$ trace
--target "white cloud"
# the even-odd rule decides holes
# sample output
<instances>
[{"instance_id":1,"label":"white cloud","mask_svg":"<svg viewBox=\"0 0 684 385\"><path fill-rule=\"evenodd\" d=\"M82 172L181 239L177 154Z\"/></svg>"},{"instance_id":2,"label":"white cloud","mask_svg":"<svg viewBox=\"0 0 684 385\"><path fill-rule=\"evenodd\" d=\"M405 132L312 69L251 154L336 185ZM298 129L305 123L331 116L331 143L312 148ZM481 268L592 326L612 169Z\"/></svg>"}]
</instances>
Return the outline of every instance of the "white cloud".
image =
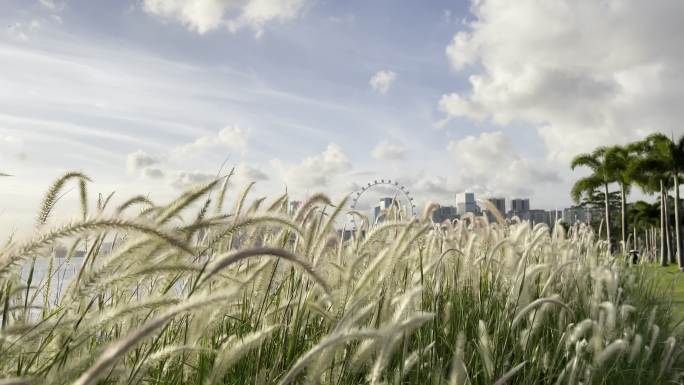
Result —
<instances>
[{"instance_id":1,"label":"white cloud","mask_svg":"<svg viewBox=\"0 0 684 385\"><path fill-rule=\"evenodd\" d=\"M389 70L381 70L374 74L370 79L369 84L373 90L381 94L386 94L389 90L396 79L398 75L394 72Z\"/></svg>"},{"instance_id":2,"label":"white cloud","mask_svg":"<svg viewBox=\"0 0 684 385\"><path fill-rule=\"evenodd\" d=\"M251 182L264 181L269 180L269 176L264 172L260 169L250 165L243 163L236 166L235 174L238 179L243 182Z\"/></svg>"},{"instance_id":3,"label":"white cloud","mask_svg":"<svg viewBox=\"0 0 684 385\"><path fill-rule=\"evenodd\" d=\"M468 100L455 93L444 95L441 97L438 105L439 109L447 115L447 117L458 116L465 116L471 118L471 119L480 121L486 118L486 114L479 106L475 105ZM438 123L439 126L443 126L448 119L448 117L445 121Z\"/></svg>"},{"instance_id":4,"label":"white cloud","mask_svg":"<svg viewBox=\"0 0 684 385\"><path fill-rule=\"evenodd\" d=\"M413 188L419 195L427 200L436 200L453 199L455 191L450 187L451 183L446 177L434 175L425 175L413 183Z\"/></svg>"},{"instance_id":5,"label":"white cloud","mask_svg":"<svg viewBox=\"0 0 684 385\"><path fill-rule=\"evenodd\" d=\"M165 177L165 172L162 170L158 168L154 167L146 167L142 169L142 174L145 178L154 179L161 179Z\"/></svg>"},{"instance_id":6,"label":"white cloud","mask_svg":"<svg viewBox=\"0 0 684 385\"><path fill-rule=\"evenodd\" d=\"M382 141L373 148L371 153L373 157L379 160L401 160L405 158L407 151L406 147L401 144L395 143L391 143L388 141Z\"/></svg>"},{"instance_id":7,"label":"white cloud","mask_svg":"<svg viewBox=\"0 0 684 385\"><path fill-rule=\"evenodd\" d=\"M151 155L142 150L138 150L138 151L131 153L127 156L127 163L126 161L128 171L132 173L136 173L150 166L160 163L161 159L157 156Z\"/></svg>"},{"instance_id":8,"label":"white cloud","mask_svg":"<svg viewBox=\"0 0 684 385\"><path fill-rule=\"evenodd\" d=\"M248 131L243 130L237 126L228 126L220 130L216 135L204 136L198 138L195 142L181 146L175 150L183 154L192 153L200 153L206 151L229 149L235 151L241 155L246 153L248 145Z\"/></svg>"},{"instance_id":9,"label":"white cloud","mask_svg":"<svg viewBox=\"0 0 684 385\"><path fill-rule=\"evenodd\" d=\"M459 117L490 121L502 125L517 122L533 124L547 145L550 158L565 161L578 152L590 149L597 145L632 140L648 132L679 130L684 119L684 74L680 70L684 63L684 46L674 36L684 36L684 24L680 21L684 10L684 2L663 0L649 2L627 1L561 0L551 2L543 0L478 0L472 2L471 12L474 16L466 31L458 32L445 51L453 68L458 71L468 67L475 72L469 78L470 90L443 96L438 105L448 118Z\"/></svg>"},{"instance_id":10,"label":"white cloud","mask_svg":"<svg viewBox=\"0 0 684 385\"><path fill-rule=\"evenodd\" d=\"M549 169L519 155L507 137L501 132L486 132L476 136L469 136L459 140L453 140L449 142L448 149L456 161L452 175L456 178L452 182L457 191L467 190L485 194L510 195L530 195L541 184L560 181L558 175Z\"/></svg>"},{"instance_id":11,"label":"white cloud","mask_svg":"<svg viewBox=\"0 0 684 385\"><path fill-rule=\"evenodd\" d=\"M188 28L201 34L220 28L226 28L232 32L247 27L256 31L257 36L261 35L266 24L275 21L286 21L299 17L305 10L308 0L143 0L143 7L144 11L154 15L178 21Z\"/></svg>"},{"instance_id":12,"label":"white cloud","mask_svg":"<svg viewBox=\"0 0 684 385\"><path fill-rule=\"evenodd\" d=\"M196 170L194 171L176 171L173 176L170 182L171 186L178 189L187 189L201 183L205 183L210 181L217 177L215 174L206 173L201 171Z\"/></svg>"},{"instance_id":13,"label":"white cloud","mask_svg":"<svg viewBox=\"0 0 684 385\"><path fill-rule=\"evenodd\" d=\"M331 142L322 153L305 158L298 164L289 164L277 159L272 160L271 164L275 169L279 171L282 177L287 184L298 188L307 189L316 189L320 190L329 186L330 182L338 175L351 169L351 164L340 146Z\"/></svg>"}]
</instances>

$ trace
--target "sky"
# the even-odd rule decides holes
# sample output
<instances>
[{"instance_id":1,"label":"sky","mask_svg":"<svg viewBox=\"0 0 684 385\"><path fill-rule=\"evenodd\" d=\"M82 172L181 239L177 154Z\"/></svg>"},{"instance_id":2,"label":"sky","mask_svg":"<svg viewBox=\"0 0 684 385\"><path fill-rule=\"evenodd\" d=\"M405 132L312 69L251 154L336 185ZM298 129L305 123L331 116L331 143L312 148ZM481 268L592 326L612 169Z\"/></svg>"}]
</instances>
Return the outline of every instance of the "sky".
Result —
<instances>
[{"instance_id":1,"label":"sky","mask_svg":"<svg viewBox=\"0 0 684 385\"><path fill-rule=\"evenodd\" d=\"M393 179L408 187L419 206L429 201L452 206L463 191L473 191L480 196L529 197L533 208L553 209L570 206L569 188L581 172L568 169L571 157L601 145L622 144L656 131L678 136L684 132L684 22L684 2L677 0L474 0L470 1L354 0L0 0L0 172L14 175L0 179L0 233L33 227L39 202L51 182L66 171L79 170L91 177L90 194L114 192L117 200L144 193L160 203L235 166L234 191L255 180L255 195L274 197L286 190L294 200L322 191L337 200L375 179ZM73 190L65 198L64 216L78 194Z\"/></svg>"}]
</instances>

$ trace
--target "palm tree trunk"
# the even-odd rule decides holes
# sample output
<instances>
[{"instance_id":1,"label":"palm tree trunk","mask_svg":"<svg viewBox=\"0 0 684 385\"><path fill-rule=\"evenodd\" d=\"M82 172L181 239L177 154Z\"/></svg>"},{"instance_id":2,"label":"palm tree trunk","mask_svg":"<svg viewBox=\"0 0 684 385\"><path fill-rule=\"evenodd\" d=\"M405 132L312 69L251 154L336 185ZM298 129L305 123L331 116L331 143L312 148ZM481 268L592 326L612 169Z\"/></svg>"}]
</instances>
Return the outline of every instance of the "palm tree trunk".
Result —
<instances>
[{"instance_id":1,"label":"palm tree trunk","mask_svg":"<svg viewBox=\"0 0 684 385\"><path fill-rule=\"evenodd\" d=\"M649 254L651 258L652 261L655 255L654 239L653 234L654 230L652 226L651 228L647 229L646 238L646 247L649 251Z\"/></svg>"},{"instance_id":2,"label":"palm tree trunk","mask_svg":"<svg viewBox=\"0 0 684 385\"><path fill-rule=\"evenodd\" d=\"M676 172L674 176L674 181L675 199L674 206L675 222L674 226L675 230L676 246L676 251L680 269L684 271L684 256L682 254L681 231L679 213L679 191L679 176Z\"/></svg>"},{"instance_id":3,"label":"palm tree trunk","mask_svg":"<svg viewBox=\"0 0 684 385\"><path fill-rule=\"evenodd\" d=\"M655 258L656 253L655 252L655 230L654 226L650 226L646 231L647 231L646 236L646 246L649 251L649 257L652 262Z\"/></svg>"},{"instance_id":4,"label":"palm tree trunk","mask_svg":"<svg viewBox=\"0 0 684 385\"><path fill-rule=\"evenodd\" d=\"M658 251L658 238L657 236L658 230L654 224L651 228L650 240L652 253L652 261L655 261Z\"/></svg>"},{"instance_id":5,"label":"palm tree trunk","mask_svg":"<svg viewBox=\"0 0 684 385\"><path fill-rule=\"evenodd\" d=\"M637 223L635 218L633 226L633 240L634 246L632 247L634 250L638 250L639 248L639 244L637 236Z\"/></svg>"},{"instance_id":6,"label":"palm tree trunk","mask_svg":"<svg viewBox=\"0 0 684 385\"><path fill-rule=\"evenodd\" d=\"M606 236L609 253L612 253L611 234L610 218L609 197L608 185L606 182L604 185L604 189L605 197L604 195L605 209Z\"/></svg>"},{"instance_id":7,"label":"palm tree trunk","mask_svg":"<svg viewBox=\"0 0 684 385\"><path fill-rule=\"evenodd\" d=\"M622 247L623 255L627 255L628 251L627 238L627 222L626 199L626 186L623 184L620 185L621 191L621 225Z\"/></svg>"},{"instance_id":8,"label":"palm tree trunk","mask_svg":"<svg viewBox=\"0 0 684 385\"><path fill-rule=\"evenodd\" d=\"M661 266L667 266L669 262L669 258L666 254L666 235L665 227L666 223L665 219L666 215L665 213L664 190L664 184L662 180L660 180L660 184L661 218L660 225L661 229L660 236L660 247L661 245L660 254Z\"/></svg>"},{"instance_id":9,"label":"palm tree trunk","mask_svg":"<svg viewBox=\"0 0 684 385\"><path fill-rule=\"evenodd\" d=\"M673 236L672 231L670 220L669 192L669 190L663 189L664 194L663 199L664 203L665 219L665 231L666 247L667 255L669 263L678 263L674 254Z\"/></svg>"}]
</instances>

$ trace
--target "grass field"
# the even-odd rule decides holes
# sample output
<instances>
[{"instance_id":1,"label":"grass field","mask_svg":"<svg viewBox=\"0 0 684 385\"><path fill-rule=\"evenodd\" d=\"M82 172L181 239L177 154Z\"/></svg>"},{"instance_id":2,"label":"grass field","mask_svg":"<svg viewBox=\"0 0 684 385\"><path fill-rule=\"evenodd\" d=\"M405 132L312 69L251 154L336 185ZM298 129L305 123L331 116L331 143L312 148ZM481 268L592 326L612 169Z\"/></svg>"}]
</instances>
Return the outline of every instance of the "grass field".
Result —
<instances>
[{"instance_id":1,"label":"grass field","mask_svg":"<svg viewBox=\"0 0 684 385\"><path fill-rule=\"evenodd\" d=\"M387 222L370 228L362 213L352 213L362 227L353 238L344 241L335 230L335 221L345 215L345 201L332 203L325 195L314 195L295 212L288 212L288 196L249 200L249 186L232 202L223 201L229 180L219 180L184 193L172 202L156 204L141 196L114 204L105 199L89 203L85 176L72 172L52 185L39 211L37 236L27 241L9 240L0 251L0 302L2 318L0 342L0 384L397 384L633 384L678 383L684 367L680 338L672 328L681 307L671 308L666 282L670 274L644 265L628 267L606 253L606 244L595 239L590 227L576 226L566 231L527 223L488 223L484 216L437 224L429 220L430 206L419 219L406 218L401 211L387 212ZM48 278L34 280L33 261L47 261L47 277L55 276L62 265L51 255L56 242L71 244L68 259L78 249L86 252L74 278L60 287ZM81 189L82 207L72 223L44 226L64 186L75 180ZM30 267L23 277L20 266Z\"/></svg>"},{"instance_id":2,"label":"grass field","mask_svg":"<svg viewBox=\"0 0 684 385\"><path fill-rule=\"evenodd\" d=\"M671 265L666 267L662 267L658 265L655 265L650 267L656 276L666 294L663 299L664 302L669 303L672 308L675 323L677 324L681 323L678 328L684 328L684 275L677 265Z\"/></svg>"}]
</instances>

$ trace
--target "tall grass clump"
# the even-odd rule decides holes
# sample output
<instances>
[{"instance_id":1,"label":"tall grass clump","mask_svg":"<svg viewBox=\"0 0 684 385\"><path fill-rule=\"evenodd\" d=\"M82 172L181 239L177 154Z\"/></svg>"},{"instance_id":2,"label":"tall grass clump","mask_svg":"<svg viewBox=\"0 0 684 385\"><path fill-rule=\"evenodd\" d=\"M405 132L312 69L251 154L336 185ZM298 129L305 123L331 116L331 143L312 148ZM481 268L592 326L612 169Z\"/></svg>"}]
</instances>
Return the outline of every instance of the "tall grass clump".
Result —
<instances>
[{"instance_id":1,"label":"tall grass clump","mask_svg":"<svg viewBox=\"0 0 684 385\"><path fill-rule=\"evenodd\" d=\"M71 172L52 185L40 209L35 237L22 241L11 239L0 250L0 384L437 384L633 384L678 383L683 369L682 350L665 294L644 266L627 266L607 252L607 244L596 239L590 227L579 225L566 230L521 222L488 223L486 217L471 216L454 222L434 223L428 217L407 218L399 211L387 213L385 223L373 225L357 211L360 225L347 240L335 228L336 219L345 214L345 201L333 202L323 194L314 195L295 212L288 212L288 195L271 200L249 198L250 184L232 204L224 201L229 182L220 179L183 193L174 201L159 205L140 195L109 207L111 195L90 209L87 197L88 176ZM72 222L53 226L48 220L65 184L73 179L79 183L81 209ZM59 243L69 245L66 257L56 259L53 252ZM62 278L68 266L76 266L70 278ZM36 266L47 266L39 275Z\"/></svg>"}]
</instances>

